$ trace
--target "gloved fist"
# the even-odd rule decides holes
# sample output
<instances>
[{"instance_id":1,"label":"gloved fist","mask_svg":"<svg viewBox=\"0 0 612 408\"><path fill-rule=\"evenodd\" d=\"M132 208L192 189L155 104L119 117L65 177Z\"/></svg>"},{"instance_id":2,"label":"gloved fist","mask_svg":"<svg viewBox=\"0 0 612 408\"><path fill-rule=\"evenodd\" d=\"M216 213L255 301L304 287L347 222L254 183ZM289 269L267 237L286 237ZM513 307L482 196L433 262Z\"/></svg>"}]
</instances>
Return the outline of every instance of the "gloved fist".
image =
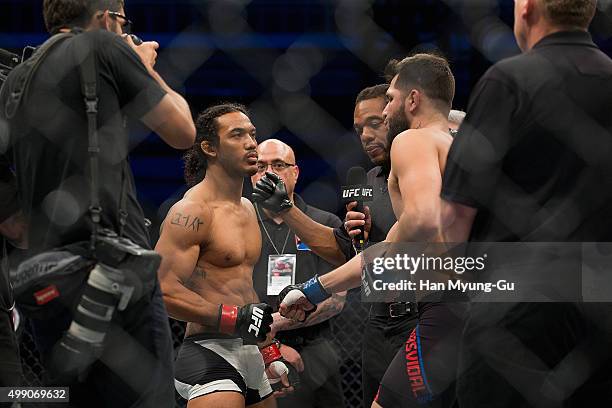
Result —
<instances>
[{"instance_id":1,"label":"gloved fist","mask_svg":"<svg viewBox=\"0 0 612 408\"><path fill-rule=\"evenodd\" d=\"M267 172L256 184L253 190L252 197L253 201L260 204L265 208L275 213L279 213L292 207L293 205L289 197L283 180L277 175L271 172Z\"/></svg>"},{"instance_id":2,"label":"gloved fist","mask_svg":"<svg viewBox=\"0 0 612 408\"><path fill-rule=\"evenodd\" d=\"M281 397L296 390L300 383L300 378L296 369L284 359L277 344L275 343L260 349L266 368L266 374L271 385L277 397Z\"/></svg>"},{"instance_id":3,"label":"gloved fist","mask_svg":"<svg viewBox=\"0 0 612 408\"><path fill-rule=\"evenodd\" d=\"M272 314L273 310L271 306L264 303L250 304L242 306L224 305L220 305L219 318L219 332L231 335L237 335L243 339L245 344L256 344L265 340L267 334L271 329L271 325L273 321Z\"/></svg>"},{"instance_id":4,"label":"gloved fist","mask_svg":"<svg viewBox=\"0 0 612 408\"><path fill-rule=\"evenodd\" d=\"M305 321L308 316L316 310L316 305L330 297L330 294L325 291L317 276L315 276L302 284L290 285L284 288L278 295L279 309L280 314L284 317L301 322Z\"/></svg>"}]
</instances>

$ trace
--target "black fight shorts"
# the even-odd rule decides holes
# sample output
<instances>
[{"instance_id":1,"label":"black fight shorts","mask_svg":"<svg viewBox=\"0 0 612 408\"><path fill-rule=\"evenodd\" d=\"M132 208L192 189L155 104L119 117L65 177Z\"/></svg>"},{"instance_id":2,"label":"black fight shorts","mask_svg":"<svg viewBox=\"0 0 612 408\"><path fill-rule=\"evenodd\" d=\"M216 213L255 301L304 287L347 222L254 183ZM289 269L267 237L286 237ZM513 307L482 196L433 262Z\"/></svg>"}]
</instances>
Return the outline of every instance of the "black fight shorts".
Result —
<instances>
[{"instance_id":1,"label":"black fight shorts","mask_svg":"<svg viewBox=\"0 0 612 408\"><path fill-rule=\"evenodd\" d=\"M179 351L175 365L175 388L182 397L188 400L216 392L236 392L244 394L246 405L258 403L272 394L272 389L265 373L265 367L261 353L256 345L243 345L243 340L239 338L221 337L224 335L210 334L203 334L186 337Z\"/></svg>"},{"instance_id":2,"label":"black fight shorts","mask_svg":"<svg viewBox=\"0 0 612 408\"><path fill-rule=\"evenodd\" d=\"M434 302L419 304L419 320L417 326L410 334L404 345L398 352L388 368L382 380L375 401L384 408L407 407L438 407L443 408L452 407L455 402L455 388L459 351L466 307L465 303L451 303Z\"/></svg>"}]
</instances>

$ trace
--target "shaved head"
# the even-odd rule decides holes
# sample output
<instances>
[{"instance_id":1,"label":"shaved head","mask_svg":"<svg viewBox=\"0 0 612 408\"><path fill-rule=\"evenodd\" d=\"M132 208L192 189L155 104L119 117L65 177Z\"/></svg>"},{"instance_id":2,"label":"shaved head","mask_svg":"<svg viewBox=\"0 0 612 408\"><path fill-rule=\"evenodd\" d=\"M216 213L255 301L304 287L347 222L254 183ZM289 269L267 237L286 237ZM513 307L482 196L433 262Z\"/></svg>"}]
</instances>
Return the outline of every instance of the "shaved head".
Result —
<instances>
[{"instance_id":1,"label":"shaved head","mask_svg":"<svg viewBox=\"0 0 612 408\"><path fill-rule=\"evenodd\" d=\"M296 163L295 153L291 147L285 143L277 139L269 139L260 143L257 148L258 156L258 163L268 166L265 171L270 171L275 173L284 181L289 197L292 198L295 186L297 182L299 174L299 169ZM266 173L262 170L251 177L253 185ZM284 163L285 168L275 170L270 166L276 163Z\"/></svg>"},{"instance_id":2,"label":"shaved head","mask_svg":"<svg viewBox=\"0 0 612 408\"><path fill-rule=\"evenodd\" d=\"M282 160L288 163L294 163L296 162L294 150L290 146L283 142L277 139L269 139L262 142L258 145L258 152L266 152L270 151L275 150Z\"/></svg>"}]
</instances>

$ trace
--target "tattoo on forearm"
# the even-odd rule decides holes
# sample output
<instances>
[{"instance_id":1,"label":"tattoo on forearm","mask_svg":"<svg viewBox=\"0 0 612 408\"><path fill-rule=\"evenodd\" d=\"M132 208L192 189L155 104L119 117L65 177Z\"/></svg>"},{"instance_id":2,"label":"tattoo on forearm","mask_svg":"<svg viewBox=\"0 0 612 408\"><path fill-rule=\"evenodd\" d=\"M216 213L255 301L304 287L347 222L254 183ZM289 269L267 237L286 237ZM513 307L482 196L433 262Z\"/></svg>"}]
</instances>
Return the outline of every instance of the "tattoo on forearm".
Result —
<instances>
[{"instance_id":1,"label":"tattoo on forearm","mask_svg":"<svg viewBox=\"0 0 612 408\"><path fill-rule=\"evenodd\" d=\"M183 215L182 213L176 212L171 220L171 224L176 225L182 226L188 229L198 232L200 227L203 223L198 217L194 217L190 215Z\"/></svg>"},{"instance_id":2,"label":"tattoo on forearm","mask_svg":"<svg viewBox=\"0 0 612 408\"><path fill-rule=\"evenodd\" d=\"M282 326L282 331L315 325L324 321L340 313L344 306L346 296L334 293L330 298L319 305L316 311L303 322L296 322L288 319Z\"/></svg>"},{"instance_id":3,"label":"tattoo on forearm","mask_svg":"<svg viewBox=\"0 0 612 408\"><path fill-rule=\"evenodd\" d=\"M331 298L319 307L315 313L310 317L306 321L307 325L314 325L322 322L336 315L342 311L344 304L345 300L345 296L334 293Z\"/></svg>"}]
</instances>

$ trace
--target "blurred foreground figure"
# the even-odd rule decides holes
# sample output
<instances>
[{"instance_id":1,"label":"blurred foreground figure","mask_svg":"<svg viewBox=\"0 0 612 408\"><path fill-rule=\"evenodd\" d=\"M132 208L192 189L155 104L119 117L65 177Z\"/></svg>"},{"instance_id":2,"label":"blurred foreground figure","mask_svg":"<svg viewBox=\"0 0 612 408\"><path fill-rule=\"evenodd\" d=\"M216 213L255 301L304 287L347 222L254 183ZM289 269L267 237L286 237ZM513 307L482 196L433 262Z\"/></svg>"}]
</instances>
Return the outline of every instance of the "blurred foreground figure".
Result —
<instances>
[{"instance_id":1,"label":"blurred foreground figure","mask_svg":"<svg viewBox=\"0 0 612 408\"><path fill-rule=\"evenodd\" d=\"M523 54L497 63L483 77L474 90L465 121L450 150L441 194L446 201L445 224L454 224L461 232L455 239L488 242L510 241L531 242L610 242L612 238L612 120L612 62L593 42L587 30L596 10L596 0L516 0L514 32ZM575 407L612 406L612 327L610 306L594 303L474 303L471 308L463 340L458 391L460 406L473 408L510 407ZM548 278L552 281L560 278L553 273ZM607 262L606 275L611 271ZM580 281L574 285L580 291Z\"/></svg>"},{"instance_id":2,"label":"blurred foreground figure","mask_svg":"<svg viewBox=\"0 0 612 408\"><path fill-rule=\"evenodd\" d=\"M146 219L137 200L133 178L128 162L128 137L125 118L140 120L170 145L180 149L192 146L195 136L195 129L187 102L166 85L154 68L158 43L146 41L137 47L127 34L130 25L121 0L45 0L43 4L45 24L52 37L27 61L12 71L3 87L0 99L0 120L7 122L0 146L8 146L8 156L16 171L21 207L28 226L26 249L12 259L16 297L20 308L30 319L36 343L43 357L47 385L70 386L70 406L94 407L169 406L173 404L171 335L156 276L159 257L150 248Z\"/></svg>"}]
</instances>

